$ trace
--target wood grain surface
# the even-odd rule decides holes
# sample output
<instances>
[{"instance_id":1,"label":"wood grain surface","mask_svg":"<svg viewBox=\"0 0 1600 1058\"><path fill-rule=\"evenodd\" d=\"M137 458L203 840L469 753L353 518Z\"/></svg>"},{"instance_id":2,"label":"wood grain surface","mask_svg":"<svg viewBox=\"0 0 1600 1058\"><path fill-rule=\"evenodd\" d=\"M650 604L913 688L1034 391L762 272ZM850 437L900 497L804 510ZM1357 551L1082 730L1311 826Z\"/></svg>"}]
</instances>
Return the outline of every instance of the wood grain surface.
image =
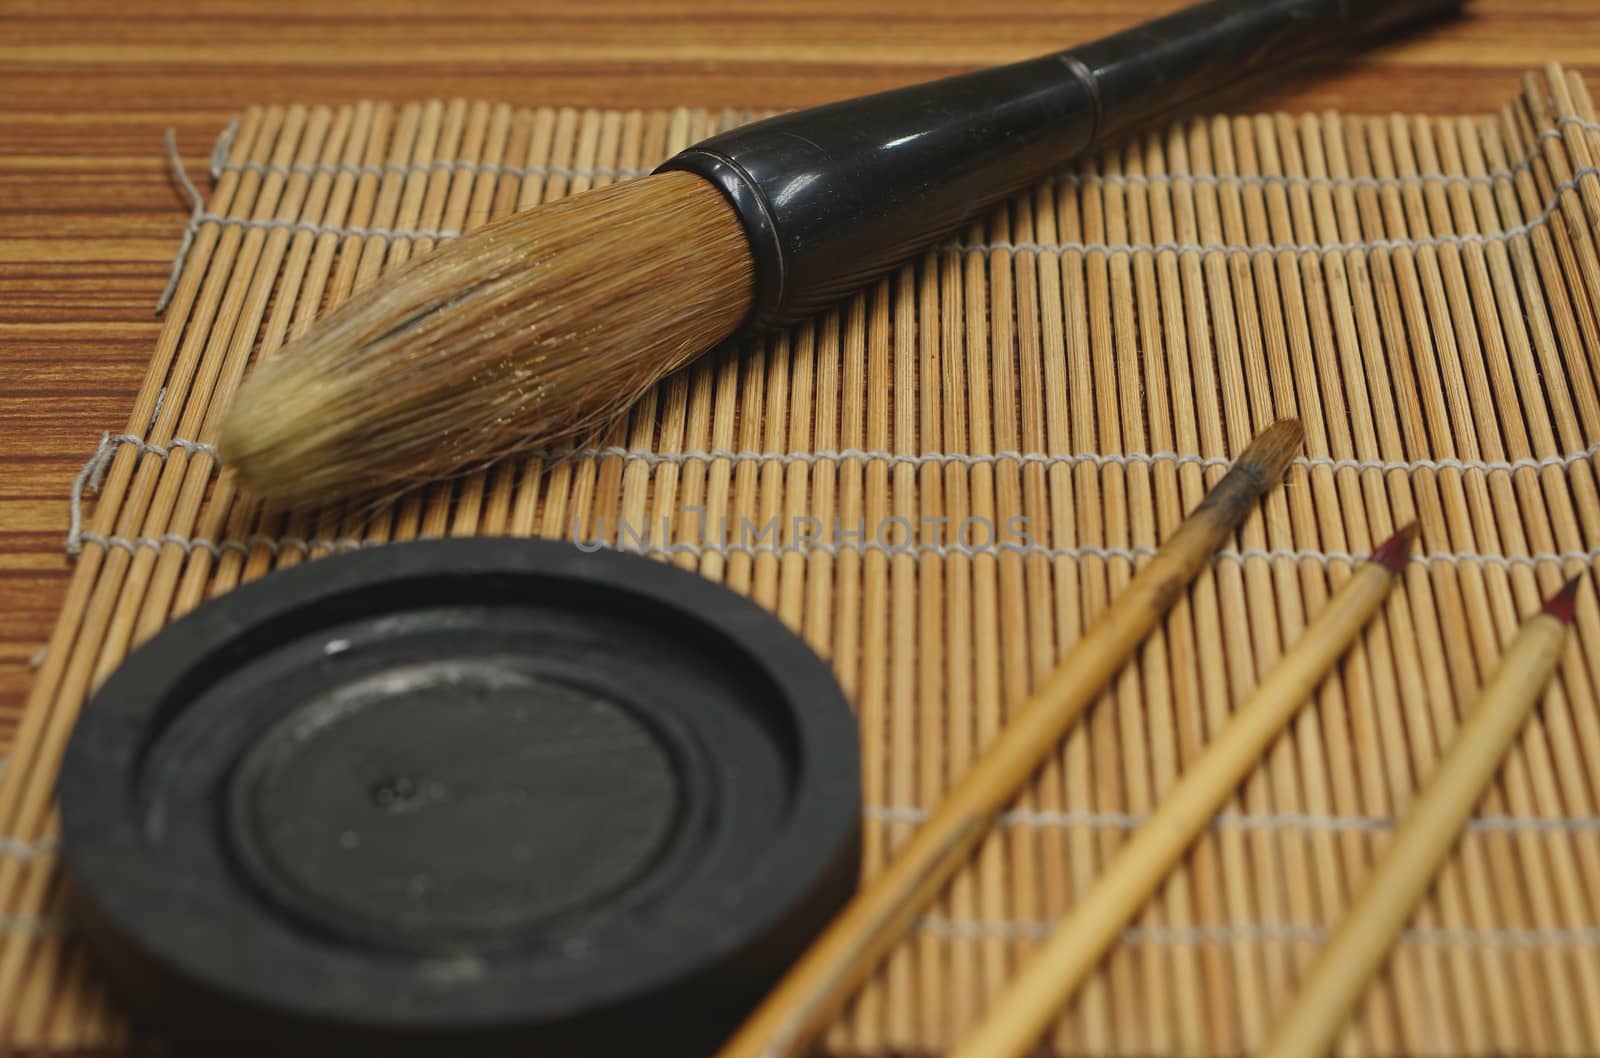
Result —
<instances>
[{"instance_id":1,"label":"wood grain surface","mask_svg":"<svg viewBox=\"0 0 1600 1058\"><path fill-rule=\"evenodd\" d=\"M161 137L169 127L196 173L224 122L249 103L469 97L530 104L624 107L673 105L800 106L1026 56L1096 36L1180 5L1160 0L674 0L520 1L372 0L180 3L175 0L0 0L0 747L7 742L30 679L29 662L48 635L71 569L63 550L69 484L104 430L121 430L160 322L152 312L187 215L167 172ZM1592 76L1600 66L1600 7L1590 0L1476 0L1464 16L1335 68L1308 73L1248 101L1251 109L1456 112L1488 111L1513 94L1521 71L1555 59Z\"/></svg>"}]
</instances>

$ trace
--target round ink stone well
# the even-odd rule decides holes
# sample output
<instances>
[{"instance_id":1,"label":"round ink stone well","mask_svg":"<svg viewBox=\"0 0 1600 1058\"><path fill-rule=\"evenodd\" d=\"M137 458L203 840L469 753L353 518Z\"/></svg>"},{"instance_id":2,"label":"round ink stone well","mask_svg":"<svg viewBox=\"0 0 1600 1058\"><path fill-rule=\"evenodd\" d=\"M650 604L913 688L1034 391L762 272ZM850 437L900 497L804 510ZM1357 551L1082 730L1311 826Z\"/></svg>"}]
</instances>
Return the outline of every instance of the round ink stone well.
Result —
<instances>
[{"instance_id":1,"label":"round ink stone well","mask_svg":"<svg viewBox=\"0 0 1600 1058\"><path fill-rule=\"evenodd\" d=\"M134 653L83 709L60 778L64 853L79 923L113 988L174 1045L249 1054L570 1055L706 1052L727 1033L848 897L856 881L860 820L857 731L829 668L766 611L701 577L642 557L529 540L466 539L393 545L321 560L275 574L209 602Z\"/></svg>"}]
</instances>

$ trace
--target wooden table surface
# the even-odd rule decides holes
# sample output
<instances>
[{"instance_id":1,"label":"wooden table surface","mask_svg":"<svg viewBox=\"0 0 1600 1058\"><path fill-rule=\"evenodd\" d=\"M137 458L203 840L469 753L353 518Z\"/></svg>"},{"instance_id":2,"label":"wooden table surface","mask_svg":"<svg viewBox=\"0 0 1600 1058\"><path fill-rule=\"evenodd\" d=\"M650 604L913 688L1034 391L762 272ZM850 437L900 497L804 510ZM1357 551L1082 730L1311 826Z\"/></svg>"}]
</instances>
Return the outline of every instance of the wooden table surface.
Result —
<instances>
[{"instance_id":1,"label":"wooden table surface","mask_svg":"<svg viewBox=\"0 0 1600 1058\"><path fill-rule=\"evenodd\" d=\"M0 747L13 727L30 683L29 661L48 636L71 569L63 550L69 483L105 430L121 430L160 323L152 311L187 216L166 170L161 137L171 127L188 164L198 173L217 132L234 113L252 103L467 97L534 104L627 107L669 104L794 107L1023 57L1096 36L1180 5L1164 0L594 0L560 3L543 0L272 0L0 0ZM1360 61L1300 78L1252 101L1257 108L1456 113L1492 110L1514 93L1521 71L1555 59L1581 69L1600 67L1600 4L1587 0L1475 0L1460 19L1365 55Z\"/></svg>"}]
</instances>

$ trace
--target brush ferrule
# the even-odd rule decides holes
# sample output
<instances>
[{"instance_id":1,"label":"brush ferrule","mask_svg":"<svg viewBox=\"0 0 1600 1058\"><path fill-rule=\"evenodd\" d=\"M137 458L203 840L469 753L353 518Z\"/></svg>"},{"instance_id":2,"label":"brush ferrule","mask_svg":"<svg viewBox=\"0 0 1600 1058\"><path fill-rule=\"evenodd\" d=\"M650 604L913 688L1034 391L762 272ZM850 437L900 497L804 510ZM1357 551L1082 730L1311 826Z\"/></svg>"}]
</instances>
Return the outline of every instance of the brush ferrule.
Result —
<instances>
[{"instance_id":1,"label":"brush ferrule","mask_svg":"<svg viewBox=\"0 0 1600 1058\"><path fill-rule=\"evenodd\" d=\"M721 153L710 142L685 150L663 166L661 170L678 169L695 173L718 187L734 207L749 242L755 278L752 308L744 329L757 330L790 322L781 310L789 284L784 235L768 204L760 182L734 160Z\"/></svg>"},{"instance_id":2,"label":"brush ferrule","mask_svg":"<svg viewBox=\"0 0 1600 1058\"><path fill-rule=\"evenodd\" d=\"M661 169L691 171L719 187L736 209L749 239L756 268L756 291L749 329L766 329L805 318L990 206L1082 151L1095 138L1096 108L1091 90L1058 55L776 117L715 136L670 159Z\"/></svg>"}]
</instances>

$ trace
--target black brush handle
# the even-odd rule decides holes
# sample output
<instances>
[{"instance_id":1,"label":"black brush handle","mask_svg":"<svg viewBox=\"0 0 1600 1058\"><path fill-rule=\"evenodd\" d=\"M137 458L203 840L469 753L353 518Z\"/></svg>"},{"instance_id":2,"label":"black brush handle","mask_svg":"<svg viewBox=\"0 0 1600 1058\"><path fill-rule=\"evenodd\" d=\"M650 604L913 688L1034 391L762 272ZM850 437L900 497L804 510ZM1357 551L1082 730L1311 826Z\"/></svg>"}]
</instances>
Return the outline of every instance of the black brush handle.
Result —
<instances>
[{"instance_id":1,"label":"black brush handle","mask_svg":"<svg viewBox=\"0 0 1600 1058\"><path fill-rule=\"evenodd\" d=\"M1318 54L1346 48L1359 39L1412 19L1458 6L1461 0L1212 0L1069 51L783 115L719 134L676 155L660 169L692 171L716 184L735 206L750 240L756 267L756 299L746 329L766 329L804 318L897 264L915 251L1092 147L1225 85Z\"/></svg>"}]
</instances>

